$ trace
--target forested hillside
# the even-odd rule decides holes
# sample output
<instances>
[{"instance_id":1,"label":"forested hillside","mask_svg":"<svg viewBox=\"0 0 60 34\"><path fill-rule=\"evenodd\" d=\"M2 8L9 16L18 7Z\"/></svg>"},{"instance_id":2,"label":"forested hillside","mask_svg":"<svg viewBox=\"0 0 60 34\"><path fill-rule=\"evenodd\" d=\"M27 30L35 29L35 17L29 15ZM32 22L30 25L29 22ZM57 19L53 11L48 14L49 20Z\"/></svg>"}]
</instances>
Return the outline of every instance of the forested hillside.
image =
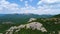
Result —
<instances>
[{"instance_id":1,"label":"forested hillside","mask_svg":"<svg viewBox=\"0 0 60 34\"><path fill-rule=\"evenodd\" d=\"M48 18L39 18L39 17L38 18L37 17L31 17L27 19L27 20L25 19L26 21L24 21L24 18L22 16L20 20L20 17L18 17L19 15L17 16L16 14L15 16L10 16L8 15L8 17L9 19L7 20L7 18L5 17L2 19L2 17L0 19L2 19L3 21L1 22L1 24L0 24L0 32L6 34L6 32L8 32L9 31L10 32L11 30L9 30L12 27L14 28L14 30L13 30L13 34L59 34L60 31L60 17L59 16L60 16L60 15L55 15ZM34 30L32 29L33 27L31 27L32 28L26 29L26 26L17 32L15 32L17 29L15 29L15 27L18 27L19 25L26 25L27 24L33 23L33 25L32 26L34 26L34 28L36 27L36 25L34 25L34 22L37 24L38 23L42 24L43 26L42 27L39 26L40 28L35 29ZM46 32L42 32L40 28L44 27L46 29ZM11 19L11 17L12 17L13 20L11 21L10 19ZM15 23L13 22L12 21L14 20L15 21ZM5 18L7 21L4 21ZM22 22L19 22L22 19ZM17 24L17 22L19 22L19 24ZM16 19L15 17L17 17ZM16 21L18 21L16 22ZM40 29L38 30L38 29ZM6 16L6 15L5 15ZM25 17L25 16L24 16ZM26 17L27 18L27 17ZM59 17L59 18L58 17ZM15 24L16 23L16 24ZM43 29L44 30L44 29ZM8 31L7 30L8 30ZM9 33L8 34L9 34Z\"/></svg>"}]
</instances>

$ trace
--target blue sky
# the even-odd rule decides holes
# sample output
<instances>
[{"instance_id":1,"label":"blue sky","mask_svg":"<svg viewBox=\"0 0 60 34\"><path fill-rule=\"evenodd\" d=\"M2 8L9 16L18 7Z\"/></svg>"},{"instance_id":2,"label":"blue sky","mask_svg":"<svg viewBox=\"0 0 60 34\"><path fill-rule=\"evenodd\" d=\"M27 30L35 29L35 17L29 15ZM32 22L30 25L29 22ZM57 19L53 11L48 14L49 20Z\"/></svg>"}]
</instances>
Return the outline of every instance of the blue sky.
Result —
<instances>
[{"instance_id":1,"label":"blue sky","mask_svg":"<svg viewBox=\"0 0 60 34\"><path fill-rule=\"evenodd\" d=\"M45 14L60 14L60 0L0 0L0 14L12 14L16 13L21 14L25 13L26 14L30 13L35 14L40 14L38 15Z\"/></svg>"}]
</instances>

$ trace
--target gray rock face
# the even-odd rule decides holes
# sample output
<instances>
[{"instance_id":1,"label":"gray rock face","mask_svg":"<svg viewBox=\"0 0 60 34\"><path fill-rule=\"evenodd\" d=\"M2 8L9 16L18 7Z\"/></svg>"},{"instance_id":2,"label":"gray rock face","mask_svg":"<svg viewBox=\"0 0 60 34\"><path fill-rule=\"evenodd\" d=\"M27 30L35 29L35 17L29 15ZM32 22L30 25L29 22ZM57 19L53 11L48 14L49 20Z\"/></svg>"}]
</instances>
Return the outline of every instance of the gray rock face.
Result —
<instances>
[{"instance_id":1,"label":"gray rock face","mask_svg":"<svg viewBox=\"0 0 60 34\"><path fill-rule=\"evenodd\" d=\"M6 34L13 34L13 31L16 29L15 33L16 32L21 31L19 30L23 28L30 29L35 30L35 29L39 30L43 32L47 32L47 30L42 26L44 25L38 22L32 22L28 24L24 24L24 26L22 23L22 25L10 27L11 28L7 30L6 33ZM9 32L10 33L8 33L8 32Z\"/></svg>"},{"instance_id":2,"label":"gray rock face","mask_svg":"<svg viewBox=\"0 0 60 34\"><path fill-rule=\"evenodd\" d=\"M24 28L29 29L35 30L36 29L41 31L42 32L47 32L47 30L42 26L44 25L39 22L31 22L32 21L37 20L34 18L32 18L28 21L32 23L24 24L22 24L18 26L9 27L11 28L5 31L7 32L4 34L13 34L14 30L16 31L14 32L17 32Z\"/></svg>"}]
</instances>

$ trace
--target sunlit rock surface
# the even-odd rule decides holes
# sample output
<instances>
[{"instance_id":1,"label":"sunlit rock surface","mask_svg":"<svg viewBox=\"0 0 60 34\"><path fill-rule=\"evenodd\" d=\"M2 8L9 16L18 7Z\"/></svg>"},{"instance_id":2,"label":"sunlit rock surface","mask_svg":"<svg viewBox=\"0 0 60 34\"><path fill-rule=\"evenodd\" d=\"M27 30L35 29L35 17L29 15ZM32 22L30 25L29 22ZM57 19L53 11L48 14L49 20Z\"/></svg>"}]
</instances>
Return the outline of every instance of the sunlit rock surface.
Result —
<instances>
[{"instance_id":1,"label":"sunlit rock surface","mask_svg":"<svg viewBox=\"0 0 60 34\"><path fill-rule=\"evenodd\" d=\"M13 31L16 30L15 32L21 31L19 30L23 28L35 30L36 29L41 31L42 32L47 32L47 30L42 26L44 25L38 22L31 22L31 23L23 25L20 25L16 27L17 26L14 26L7 30L6 33L6 34L10 33L8 34L13 34Z\"/></svg>"},{"instance_id":2,"label":"sunlit rock surface","mask_svg":"<svg viewBox=\"0 0 60 34\"><path fill-rule=\"evenodd\" d=\"M0 34L4 34L2 33L0 33Z\"/></svg>"},{"instance_id":3,"label":"sunlit rock surface","mask_svg":"<svg viewBox=\"0 0 60 34\"><path fill-rule=\"evenodd\" d=\"M31 19L27 22L31 22L37 19L35 18L29 18Z\"/></svg>"},{"instance_id":4,"label":"sunlit rock surface","mask_svg":"<svg viewBox=\"0 0 60 34\"><path fill-rule=\"evenodd\" d=\"M31 18L28 22L30 23L26 24L22 24L18 26L13 26L9 28L11 29L6 30L6 33L4 34L13 34L14 31L17 32L24 28L27 29L38 30L40 30L42 32L47 32L47 31L43 25L44 24L42 24L39 22L30 22L36 20L35 18Z\"/></svg>"},{"instance_id":5,"label":"sunlit rock surface","mask_svg":"<svg viewBox=\"0 0 60 34\"><path fill-rule=\"evenodd\" d=\"M60 31L58 31L58 34L60 34Z\"/></svg>"}]
</instances>

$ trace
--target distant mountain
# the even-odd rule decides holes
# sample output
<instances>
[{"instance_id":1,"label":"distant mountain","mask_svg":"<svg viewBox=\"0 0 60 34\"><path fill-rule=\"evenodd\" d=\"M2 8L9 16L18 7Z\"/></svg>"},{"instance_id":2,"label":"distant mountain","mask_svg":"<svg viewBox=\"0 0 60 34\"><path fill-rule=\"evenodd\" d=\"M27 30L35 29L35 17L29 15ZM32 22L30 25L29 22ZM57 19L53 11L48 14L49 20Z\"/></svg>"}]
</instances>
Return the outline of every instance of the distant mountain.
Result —
<instances>
[{"instance_id":1,"label":"distant mountain","mask_svg":"<svg viewBox=\"0 0 60 34\"><path fill-rule=\"evenodd\" d=\"M0 14L0 16L4 16L4 14Z\"/></svg>"},{"instance_id":2,"label":"distant mountain","mask_svg":"<svg viewBox=\"0 0 60 34\"><path fill-rule=\"evenodd\" d=\"M48 18L52 16L53 15L43 15L31 14L0 14L0 23L4 22L8 22L19 23L23 23L27 22L30 18Z\"/></svg>"},{"instance_id":3,"label":"distant mountain","mask_svg":"<svg viewBox=\"0 0 60 34\"><path fill-rule=\"evenodd\" d=\"M60 18L60 14L56 15L55 15L52 17L59 18Z\"/></svg>"},{"instance_id":4,"label":"distant mountain","mask_svg":"<svg viewBox=\"0 0 60 34\"><path fill-rule=\"evenodd\" d=\"M17 17L22 18L20 17L24 18L23 17L35 18L48 18L52 16L53 15L44 15L43 13L43 15L31 14L0 14L0 17Z\"/></svg>"}]
</instances>

